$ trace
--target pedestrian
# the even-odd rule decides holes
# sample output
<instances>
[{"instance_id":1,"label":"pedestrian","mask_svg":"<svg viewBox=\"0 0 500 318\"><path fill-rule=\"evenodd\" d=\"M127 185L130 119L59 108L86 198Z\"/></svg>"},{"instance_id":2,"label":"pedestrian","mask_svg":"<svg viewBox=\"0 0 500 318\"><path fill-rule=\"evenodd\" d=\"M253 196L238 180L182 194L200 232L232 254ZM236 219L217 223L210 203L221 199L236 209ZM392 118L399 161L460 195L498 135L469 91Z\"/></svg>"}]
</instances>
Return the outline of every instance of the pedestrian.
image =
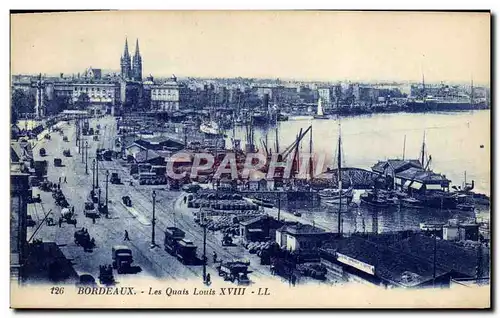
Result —
<instances>
[{"instance_id":1,"label":"pedestrian","mask_svg":"<svg viewBox=\"0 0 500 318\"><path fill-rule=\"evenodd\" d=\"M207 273L206 278L206 284L209 285L211 284L211 277L210 273Z\"/></svg>"},{"instance_id":2,"label":"pedestrian","mask_svg":"<svg viewBox=\"0 0 500 318\"><path fill-rule=\"evenodd\" d=\"M72 206L72 213L73 215L75 211L75 207L73 206Z\"/></svg>"},{"instance_id":3,"label":"pedestrian","mask_svg":"<svg viewBox=\"0 0 500 318\"><path fill-rule=\"evenodd\" d=\"M95 216L92 216L93 225L94 224L97 222L95 220Z\"/></svg>"},{"instance_id":4,"label":"pedestrian","mask_svg":"<svg viewBox=\"0 0 500 318\"><path fill-rule=\"evenodd\" d=\"M64 183L67 183L67 179L65 175L64 179Z\"/></svg>"},{"instance_id":5,"label":"pedestrian","mask_svg":"<svg viewBox=\"0 0 500 318\"><path fill-rule=\"evenodd\" d=\"M59 182L58 182L60 185L61 181L61 177L59 177Z\"/></svg>"},{"instance_id":6,"label":"pedestrian","mask_svg":"<svg viewBox=\"0 0 500 318\"><path fill-rule=\"evenodd\" d=\"M216 263L217 261L217 255L215 251L213 251L213 262Z\"/></svg>"},{"instance_id":7,"label":"pedestrian","mask_svg":"<svg viewBox=\"0 0 500 318\"><path fill-rule=\"evenodd\" d=\"M58 221L60 229L62 226L62 218L59 218L59 221Z\"/></svg>"},{"instance_id":8,"label":"pedestrian","mask_svg":"<svg viewBox=\"0 0 500 318\"><path fill-rule=\"evenodd\" d=\"M130 241L129 234L127 230L125 230L124 235L124 241Z\"/></svg>"},{"instance_id":9,"label":"pedestrian","mask_svg":"<svg viewBox=\"0 0 500 318\"><path fill-rule=\"evenodd\" d=\"M293 273L292 275L292 279L291 277L292 285L293 286L295 286L296 282L296 277Z\"/></svg>"},{"instance_id":10,"label":"pedestrian","mask_svg":"<svg viewBox=\"0 0 500 318\"><path fill-rule=\"evenodd\" d=\"M60 190L60 182L57 186L57 189Z\"/></svg>"}]
</instances>

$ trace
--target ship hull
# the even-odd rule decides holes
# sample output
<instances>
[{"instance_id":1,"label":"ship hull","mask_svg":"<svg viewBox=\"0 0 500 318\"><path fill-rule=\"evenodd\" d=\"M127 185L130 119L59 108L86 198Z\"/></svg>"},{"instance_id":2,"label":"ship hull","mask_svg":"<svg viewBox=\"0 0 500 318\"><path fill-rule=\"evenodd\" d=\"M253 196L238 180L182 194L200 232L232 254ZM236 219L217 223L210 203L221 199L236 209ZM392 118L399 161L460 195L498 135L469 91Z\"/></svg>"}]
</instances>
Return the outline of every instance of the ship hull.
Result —
<instances>
[{"instance_id":1,"label":"ship hull","mask_svg":"<svg viewBox=\"0 0 500 318\"><path fill-rule=\"evenodd\" d=\"M268 124L269 121L267 116L259 115L255 116L255 114L252 118L254 126L255 125L264 125Z\"/></svg>"},{"instance_id":2,"label":"ship hull","mask_svg":"<svg viewBox=\"0 0 500 318\"><path fill-rule=\"evenodd\" d=\"M421 203L422 206L438 209L455 209L457 206L457 200L453 196L439 195L422 195L417 197L417 198Z\"/></svg>"},{"instance_id":3,"label":"ship hull","mask_svg":"<svg viewBox=\"0 0 500 318\"><path fill-rule=\"evenodd\" d=\"M443 101L437 102L432 101L424 102L410 101L406 103L407 110L413 112L438 111L456 111L463 110L484 109L488 108L485 102L478 103L462 102L441 102Z\"/></svg>"}]
</instances>

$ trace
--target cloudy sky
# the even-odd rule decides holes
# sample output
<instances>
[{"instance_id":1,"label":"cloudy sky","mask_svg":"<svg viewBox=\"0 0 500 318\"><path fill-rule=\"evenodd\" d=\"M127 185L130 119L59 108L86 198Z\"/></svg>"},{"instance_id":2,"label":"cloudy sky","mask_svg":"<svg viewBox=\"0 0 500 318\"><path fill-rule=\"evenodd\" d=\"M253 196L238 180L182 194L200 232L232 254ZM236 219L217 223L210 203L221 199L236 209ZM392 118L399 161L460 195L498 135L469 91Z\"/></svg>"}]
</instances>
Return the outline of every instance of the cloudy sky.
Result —
<instances>
[{"instance_id":1,"label":"cloudy sky","mask_svg":"<svg viewBox=\"0 0 500 318\"><path fill-rule=\"evenodd\" d=\"M472 76L477 83L488 83L490 76L490 22L488 13L454 13L308 12L304 11L260 12L209 12L124 11L118 12L38 14L11 15L11 65L13 73L78 73L90 66L98 68L119 70L119 58L123 51L124 39L128 36L131 55L135 49L135 39L139 38L144 74L211 77L256 77L321 80L421 80L423 70L427 81L470 81Z\"/></svg>"}]
</instances>

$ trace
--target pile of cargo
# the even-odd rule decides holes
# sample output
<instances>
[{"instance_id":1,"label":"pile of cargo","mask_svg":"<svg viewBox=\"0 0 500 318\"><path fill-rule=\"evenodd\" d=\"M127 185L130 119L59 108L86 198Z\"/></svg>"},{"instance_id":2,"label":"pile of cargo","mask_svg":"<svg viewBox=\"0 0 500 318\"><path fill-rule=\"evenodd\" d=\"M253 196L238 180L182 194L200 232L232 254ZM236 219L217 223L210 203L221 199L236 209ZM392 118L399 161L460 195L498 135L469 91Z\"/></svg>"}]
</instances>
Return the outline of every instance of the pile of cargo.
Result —
<instances>
[{"instance_id":1,"label":"pile of cargo","mask_svg":"<svg viewBox=\"0 0 500 318\"><path fill-rule=\"evenodd\" d=\"M265 242L256 242L244 243L243 246L248 250L250 254L256 254L259 256L261 256L262 252L270 249L273 243L275 242L267 241Z\"/></svg>"},{"instance_id":2,"label":"pile of cargo","mask_svg":"<svg viewBox=\"0 0 500 318\"><path fill-rule=\"evenodd\" d=\"M196 197L199 199L216 200L242 200L243 198L241 194L231 192L227 192L217 191L209 189L199 189L197 193L196 192Z\"/></svg>"},{"instance_id":3,"label":"pile of cargo","mask_svg":"<svg viewBox=\"0 0 500 318\"><path fill-rule=\"evenodd\" d=\"M214 231L223 231L224 233L235 234L239 234L239 223L241 222L255 217L258 213L250 211L243 211L242 213L237 215L232 213L230 214L214 216L210 216L206 219L207 229ZM195 213L195 222L200 224L201 220L200 213Z\"/></svg>"},{"instance_id":4,"label":"pile of cargo","mask_svg":"<svg viewBox=\"0 0 500 318\"><path fill-rule=\"evenodd\" d=\"M235 199L231 200L227 199L226 200L208 199L194 199L187 202L189 208L200 208L209 207L213 209L220 210L227 210L250 211L259 211L259 206L255 204L239 199Z\"/></svg>"},{"instance_id":5,"label":"pile of cargo","mask_svg":"<svg viewBox=\"0 0 500 318\"><path fill-rule=\"evenodd\" d=\"M301 273L301 275L307 276L313 278L313 279L324 280L326 279L327 270L325 266L320 264L299 264L296 269Z\"/></svg>"}]
</instances>

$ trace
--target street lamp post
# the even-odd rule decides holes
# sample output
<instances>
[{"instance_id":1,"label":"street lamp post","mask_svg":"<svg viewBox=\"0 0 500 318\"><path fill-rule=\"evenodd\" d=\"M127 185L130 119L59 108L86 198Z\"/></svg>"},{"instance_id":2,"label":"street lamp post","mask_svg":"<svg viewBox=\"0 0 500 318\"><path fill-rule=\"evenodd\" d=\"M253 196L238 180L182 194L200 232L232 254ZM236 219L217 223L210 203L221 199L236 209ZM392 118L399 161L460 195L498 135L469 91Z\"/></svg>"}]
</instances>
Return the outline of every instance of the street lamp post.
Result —
<instances>
[{"instance_id":1,"label":"street lamp post","mask_svg":"<svg viewBox=\"0 0 500 318\"><path fill-rule=\"evenodd\" d=\"M153 204L153 208L152 225L152 231L151 244L151 248L152 248L156 247L155 238L155 210L156 196L156 192L154 189L152 193Z\"/></svg>"},{"instance_id":2,"label":"street lamp post","mask_svg":"<svg viewBox=\"0 0 500 318\"><path fill-rule=\"evenodd\" d=\"M98 208L100 212L101 209L101 189L98 189Z\"/></svg>"},{"instance_id":3,"label":"street lamp post","mask_svg":"<svg viewBox=\"0 0 500 318\"><path fill-rule=\"evenodd\" d=\"M106 208L107 210L108 200L108 182L109 174L109 170L106 170L106 189L105 187L106 193Z\"/></svg>"},{"instance_id":4,"label":"street lamp post","mask_svg":"<svg viewBox=\"0 0 500 318\"><path fill-rule=\"evenodd\" d=\"M85 141L85 173L88 174L88 141Z\"/></svg>"},{"instance_id":5,"label":"street lamp post","mask_svg":"<svg viewBox=\"0 0 500 318\"><path fill-rule=\"evenodd\" d=\"M280 217L281 205L281 192L278 192L278 214L277 218L278 222L280 221Z\"/></svg>"},{"instance_id":6,"label":"street lamp post","mask_svg":"<svg viewBox=\"0 0 500 318\"><path fill-rule=\"evenodd\" d=\"M207 232L206 230L207 226L206 222L206 218L204 214L203 214L200 216L204 219L202 220L203 228L203 261L202 259L203 265L203 282L206 283L207 274L206 271L207 260L206 253L206 240Z\"/></svg>"},{"instance_id":7,"label":"street lamp post","mask_svg":"<svg viewBox=\"0 0 500 318\"><path fill-rule=\"evenodd\" d=\"M96 189L95 188L95 169L96 161L97 160L93 159L92 166L92 190Z\"/></svg>"},{"instance_id":8,"label":"street lamp post","mask_svg":"<svg viewBox=\"0 0 500 318\"><path fill-rule=\"evenodd\" d=\"M84 162L84 151L85 151L83 142L81 142L82 147L81 156L81 160L83 164Z\"/></svg>"},{"instance_id":9,"label":"street lamp post","mask_svg":"<svg viewBox=\"0 0 500 318\"><path fill-rule=\"evenodd\" d=\"M98 188L99 188L99 181L98 177L99 173L99 165L97 160L96 162L96 183L95 187Z\"/></svg>"}]
</instances>

